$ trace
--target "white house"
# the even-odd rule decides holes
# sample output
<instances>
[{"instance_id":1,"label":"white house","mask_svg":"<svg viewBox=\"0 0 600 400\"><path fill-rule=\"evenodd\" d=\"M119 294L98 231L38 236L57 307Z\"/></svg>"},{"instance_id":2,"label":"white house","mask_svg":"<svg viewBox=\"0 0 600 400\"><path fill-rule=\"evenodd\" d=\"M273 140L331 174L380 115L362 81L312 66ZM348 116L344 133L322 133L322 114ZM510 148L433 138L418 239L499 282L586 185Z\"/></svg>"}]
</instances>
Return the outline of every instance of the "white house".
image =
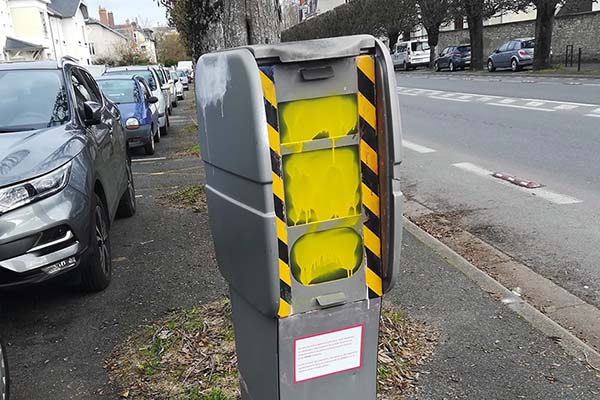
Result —
<instances>
[{"instance_id":1,"label":"white house","mask_svg":"<svg viewBox=\"0 0 600 400\"><path fill-rule=\"evenodd\" d=\"M125 24L120 25L116 25L115 29L122 34L132 40L139 49L146 54L151 63L157 63L156 42L153 29L143 28L136 22L130 22L128 19Z\"/></svg>"},{"instance_id":2,"label":"white house","mask_svg":"<svg viewBox=\"0 0 600 400\"><path fill-rule=\"evenodd\" d=\"M78 59L80 63L87 64L91 62L85 22L88 18L87 6L83 0L0 0L0 11L7 10L6 14L0 13L0 24L2 28L0 35L0 44L3 48L3 61L50 59L58 59L67 55ZM8 22L5 29L3 20L11 21L11 26Z\"/></svg>"},{"instance_id":3,"label":"white house","mask_svg":"<svg viewBox=\"0 0 600 400\"><path fill-rule=\"evenodd\" d=\"M113 28L97 20L90 18L87 22L87 32L92 64L96 63L96 60L100 59L115 58L116 49L127 44L128 38Z\"/></svg>"}]
</instances>

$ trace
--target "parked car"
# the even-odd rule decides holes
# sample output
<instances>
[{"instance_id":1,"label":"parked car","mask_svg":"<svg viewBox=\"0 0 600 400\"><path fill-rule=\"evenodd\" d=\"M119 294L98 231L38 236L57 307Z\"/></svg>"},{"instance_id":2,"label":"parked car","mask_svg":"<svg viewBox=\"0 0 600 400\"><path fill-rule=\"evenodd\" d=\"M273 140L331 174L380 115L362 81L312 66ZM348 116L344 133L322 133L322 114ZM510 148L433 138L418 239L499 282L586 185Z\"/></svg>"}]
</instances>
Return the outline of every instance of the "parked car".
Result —
<instances>
[{"instance_id":1,"label":"parked car","mask_svg":"<svg viewBox=\"0 0 600 400\"><path fill-rule=\"evenodd\" d=\"M518 71L533 64L535 42L535 38L521 38L511 40L503 44L490 55L488 59L487 66L489 72L493 72L497 69L502 68L509 68L514 72Z\"/></svg>"},{"instance_id":2,"label":"parked car","mask_svg":"<svg viewBox=\"0 0 600 400\"><path fill-rule=\"evenodd\" d=\"M159 122L160 133L163 137L167 135L170 127L169 114L170 101L168 96L164 95L170 90L165 84L161 84L161 80L157 70L152 67L146 66L126 66L124 67L117 67L108 69L104 75L128 75L132 77L137 75L143 77L147 81L153 96L158 98ZM162 80L164 83L164 78Z\"/></svg>"},{"instance_id":3,"label":"parked car","mask_svg":"<svg viewBox=\"0 0 600 400\"><path fill-rule=\"evenodd\" d=\"M103 95L96 82L86 70L73 62L64 60L55 61L7 64L0 65L0 250L0 289L45 281L70 271L79 274L82 288L88 291L101 291L109 285L112 275L110 229L115 216L130 217L136 212L135 190L125 131L120 123L120 113L117 107Z\"/></svg>"},{"instance_id":4,"label":"parked car","mask_svg":"<svg viewBox=\"0 0 600 400\"><path fill-rule=\"evenodd\" d=\"M177 72L181 80L184 90L188 91L189 89L189 80L187 72L182 70L177 70Z\"/></svg>"},{"instance_id":5,"label":"parked car","mask_svg":"<svg viewBox=\"0 0 600 400\"><path fill-rule=\"evenodd\" d=\"M395 69L401 68L407 71L410 69L415 69L420 66L429 66L431 60L430 47L427 42L417 40L413 41L398 42L394 47L391 55Z\"/></svg>"},{"instance_id":6,"label":"parked car","mask_svg":"<svg viewBox=\"0 0 600 400\"><path fill-rule=\"evenodd\" d=\"M170 104L171 110L168 112L171 114L173 108L177 108L178 104L175 88L175 84L171 78L170 73L161 65L155 65L154 68L156 68L159 73L159 77L162 73L163 81L162 85L168 86L168 96L170 100Z\"/></svg>"},{"instance_id":7,"label":"parked car","mask_svg":"<svg viewBox=\"0 0 600 400\"><path fill-rule=\"evenodd\" d=\"M5 349L3 343L0 342L0 400L9 400L10 394L10 383L8 369L8 363Z\"/></svg>"},{"instance_id":8,"label":"parked car","mask_svg":"<svg viewBox=\"0 0 600 400\"><path fill-rule=\"evenodd\" d=\"M172 70L170 72L171 79L174 81L176 95L178 99L179 100L183 100L185 99L184 88L178 73L176 71Z\"/></svg>"},{"instance_id":9,"label":"parked car","mask_svg":"<svg viewBox=\"0 0 600 400\"><path fill-rule=\"evenodd\" d=\"M446 68L453 72L458 69L465 69L470 67L471 59L471 47L468 43L463 45L451 46L445 48L434 62L434 69L438 72Z\"/></svg>"},{"instance_id":10,"label":"parked car","mask_svg":"<svg viewBox=\"0 0 600 400\"><path fill-rule=\"evenodd\" d=\"M155 142L160 141L160 132L158 120L158 98L153 96L143 77L136 76L132 77L127 75L108 75L98 79L98 84L106 96L117 105L121 113L121 122L127 133L129 147L131 148L143 146L147 156L155 154Z\"/></svg>"}]
</instances>

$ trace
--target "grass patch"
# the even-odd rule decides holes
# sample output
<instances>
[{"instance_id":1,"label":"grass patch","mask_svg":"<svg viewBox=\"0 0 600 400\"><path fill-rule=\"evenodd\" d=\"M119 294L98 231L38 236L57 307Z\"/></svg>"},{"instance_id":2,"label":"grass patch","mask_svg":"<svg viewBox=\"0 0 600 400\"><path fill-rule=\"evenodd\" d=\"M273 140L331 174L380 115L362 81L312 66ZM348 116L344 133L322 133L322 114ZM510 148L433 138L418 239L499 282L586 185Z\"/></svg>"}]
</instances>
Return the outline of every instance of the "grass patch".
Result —
<instances>
[{"instance_id":1,"label":"grass patch","mask_svg":"<svg viewBox=\"0 0 600 400\"><path fill-rule=\"evenodd\" d=\"M206 209L206 197L203 186L199 185L190 185L174 192L169 193L162 197L163 200L166 205L171 207L178 208L192 209L195 213Z\"/></svg>"},{"instance_id":2,"label":"grass patch","mask_svg":"<svg viewBox=\"0 0 600 400\"><path fill-rule=\"evenodd\" d=\"M177 153L176 156L181 157L194 157L199 158L200 156L200 145L196 144L184 150Z\"/></svg>"},{"instance_id":3,"label":"grass patch","mask_svg":"<svg viewBox=\"0 0 600 400\"><path fill-rule=\"evenodd\" d=\"M124 344L116 347L106 365L112 381L123 388L122 397L137 399L214 400L236 400L240 397L230 302L225 299L192 309L173 312L130 337ZM380 332L378 356L378 376L379 398L383 400L399 400L415 386L418 376L417 368L432 352L437 336L428 326L409 320L389 304L384 303L380 324Z\"/></svg>"},{"instance_id":4,"label":"grass patch","mask_svg":"<svg viewBox=\"0 0 600 400\"><path fill-rule=\"evenodd\" d=\"M186 134L198 134L198 129L199 127L197 123L195 122L194 122L182 128L182 132Z\"/></svg>"}]
</instances>

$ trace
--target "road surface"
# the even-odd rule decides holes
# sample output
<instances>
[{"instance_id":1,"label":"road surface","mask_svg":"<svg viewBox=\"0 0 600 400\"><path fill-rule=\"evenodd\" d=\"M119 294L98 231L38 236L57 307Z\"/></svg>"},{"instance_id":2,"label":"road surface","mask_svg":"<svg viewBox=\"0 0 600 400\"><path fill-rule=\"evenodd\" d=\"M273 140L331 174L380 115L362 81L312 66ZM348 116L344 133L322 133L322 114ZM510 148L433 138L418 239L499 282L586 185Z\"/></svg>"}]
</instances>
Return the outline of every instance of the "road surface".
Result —
<instances>
[{"instance_id":1,"label":"road surface","mask_svg":"<svg viewBox=\"0 0 600 400\"><path fill-rule=\"evenodd\" d=\"M466 229L528 265L532 269L592 304L600 307L600 80L522 77L508 73L489 75L433 74L417 73L397 73L398 91L401 108L405 150L403 182L406 195L438 212L450 214ZM542 184L540 189L526 189L491 176L497 171L527 182Z\"/></svg>"}]
</instances>

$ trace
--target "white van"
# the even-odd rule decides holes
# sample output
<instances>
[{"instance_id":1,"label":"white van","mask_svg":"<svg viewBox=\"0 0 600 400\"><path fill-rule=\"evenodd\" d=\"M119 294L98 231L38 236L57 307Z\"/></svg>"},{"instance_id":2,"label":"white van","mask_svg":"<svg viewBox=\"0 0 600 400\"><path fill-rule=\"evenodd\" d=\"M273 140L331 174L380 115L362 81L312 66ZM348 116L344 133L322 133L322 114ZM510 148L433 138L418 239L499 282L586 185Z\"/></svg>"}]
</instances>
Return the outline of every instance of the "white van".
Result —
<instances>
[{"instance_id":1,"label":"white van","mask_svg":"<svg viewBox=\"0 0 600 400\"><path fill-rule=\"evenodd\" d=\"M405 70L414 69L420 66L429 66L431 61L430 47L426 41L415 40L411 41L401 41L397 42L392 50L391 56L394 64L394 69L401 68Z\"/></svg>"}]
</instances>

